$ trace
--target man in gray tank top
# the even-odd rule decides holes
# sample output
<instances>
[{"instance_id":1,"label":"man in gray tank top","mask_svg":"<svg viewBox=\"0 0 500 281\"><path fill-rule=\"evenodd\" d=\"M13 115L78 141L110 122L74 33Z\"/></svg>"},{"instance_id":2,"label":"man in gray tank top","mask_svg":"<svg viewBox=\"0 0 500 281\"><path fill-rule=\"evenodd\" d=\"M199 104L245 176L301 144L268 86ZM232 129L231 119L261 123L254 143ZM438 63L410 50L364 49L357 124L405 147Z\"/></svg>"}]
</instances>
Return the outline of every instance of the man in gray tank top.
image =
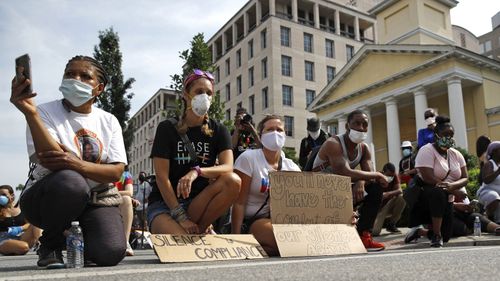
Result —
<instances>
[{"instance_id":1,"label":"man in gray tank top","mask_svg":"<svg viewBox=\"0 0 500 281\"><path fill-rule=\"evenodd\" d=\"M362 110L355 110L348 115L346 126L346 134L334 136L324 142L315 158L313 166L313 171L320 171L345 176L351 177L353 196L353 203L355 207L362 203L359 209L360 218L357 224L357 229L365 248L369 251L377 251L385 249L384 245L373 240L371 234L372 228L382 201L383 187L387 187L388 183L386 177L381 173L375 171L371 158L371 154L368 145L362 141L366 139L368 128L368 117ZM361 169L355 169L359 165Z\"/></svg>"}]
</instances>

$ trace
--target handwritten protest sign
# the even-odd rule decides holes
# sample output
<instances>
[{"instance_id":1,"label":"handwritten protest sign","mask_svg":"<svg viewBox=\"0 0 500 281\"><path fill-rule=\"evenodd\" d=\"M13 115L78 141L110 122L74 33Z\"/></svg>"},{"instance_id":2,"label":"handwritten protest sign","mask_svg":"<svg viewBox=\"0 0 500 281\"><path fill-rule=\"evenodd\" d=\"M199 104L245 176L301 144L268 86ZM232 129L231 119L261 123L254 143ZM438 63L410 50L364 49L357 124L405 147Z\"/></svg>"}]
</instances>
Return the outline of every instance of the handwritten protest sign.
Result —
<instances>
[{"instance_id":1,"label":"handwritten protest sign","mask_svg":"<svg viewBox=\"0 0 500 281\"><path fill-rule=\"evenodd\" d=\"M318 224L312 225L290 224L274 224L273 229L280 253L281 257L313 256L351 254L358 253L366 253L366 250L362 243L356 230L353 226L342 224Z\"/></svg>"},{"instance_id":2,"label":"handwritten protest sign","mask_svg":"<svg viewBox=\"0 0 500 281\"><path fill-rule=\"evenodd\" d=\"M300 172L271 172L270 177L270 188L271 218L273 226L273 230L281 256L286 257L331 255L367 253L356 230L351 224L353 211L352 202L351 179L347 177L329 174Z\"/></svg>"},{"instance_id":3,"label":"handwritten protest sign","mask_svg":"<svg viewBox=\"0 0 500 281\"><path fill-rule=\"evenodd\" d=\"M258 259L267 256L265 252L252 235L178 235L152 234L150 237L155 251L161 262L165 263L172 262L189 262L206 261L225 260Z\"/></svg>"},{"instance_id":4,"label":"handwritten protest sign","mask_svg":"<svg viewBox=\"0 0 500 281\"><path fill-rule=\"evenodd\" d=\"M352 205L352 195L350 178L331 174L303 172L272 172L270 175L270 187L271 219L273 224L350 224L353 210Z\"/></svg>"}]
</instances>

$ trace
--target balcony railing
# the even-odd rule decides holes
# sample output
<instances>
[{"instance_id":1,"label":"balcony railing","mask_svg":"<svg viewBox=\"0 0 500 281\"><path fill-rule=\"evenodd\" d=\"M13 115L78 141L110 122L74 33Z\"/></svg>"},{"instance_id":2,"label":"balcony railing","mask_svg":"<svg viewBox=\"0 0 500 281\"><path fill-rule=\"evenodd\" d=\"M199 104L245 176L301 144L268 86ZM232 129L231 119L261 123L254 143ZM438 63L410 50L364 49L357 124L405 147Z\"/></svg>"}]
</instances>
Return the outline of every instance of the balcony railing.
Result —
<instances>
[{"instance_id":1,"label":"balcony railing","mask_svg":"<svg viewBox=\"0 0 500 281\"><path fill-rule=\"evenodd\" d=\"M291 14L280 12L276 12L276 16L284 19L291 19L293 18Z\"/></svg>"}]
</instances>

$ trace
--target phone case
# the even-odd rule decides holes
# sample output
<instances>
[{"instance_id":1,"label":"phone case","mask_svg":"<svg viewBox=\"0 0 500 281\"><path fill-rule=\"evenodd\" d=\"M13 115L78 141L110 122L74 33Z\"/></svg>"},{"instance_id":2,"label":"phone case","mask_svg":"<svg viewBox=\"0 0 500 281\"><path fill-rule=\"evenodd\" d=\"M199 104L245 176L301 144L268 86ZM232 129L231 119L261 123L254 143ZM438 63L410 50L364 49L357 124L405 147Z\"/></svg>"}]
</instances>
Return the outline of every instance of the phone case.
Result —
<instances>
[{"instance_id":1,"label":"phone case","mask_svg":"<svg viewBox=\"0 0 500 281\"><path fill-rule=\"evenodd\" d=\"M28 54L25 54L15 59L16 69L18 65L19 66L24 68L24 69L22 73L27 80L28 78L31 82L29 86L24 89L23 94L30 93L32 92L32 86L31 67L30 58ZM16 71L16 79L18 79L17 74L17 68Z\"/></svg>"}]
</instances>

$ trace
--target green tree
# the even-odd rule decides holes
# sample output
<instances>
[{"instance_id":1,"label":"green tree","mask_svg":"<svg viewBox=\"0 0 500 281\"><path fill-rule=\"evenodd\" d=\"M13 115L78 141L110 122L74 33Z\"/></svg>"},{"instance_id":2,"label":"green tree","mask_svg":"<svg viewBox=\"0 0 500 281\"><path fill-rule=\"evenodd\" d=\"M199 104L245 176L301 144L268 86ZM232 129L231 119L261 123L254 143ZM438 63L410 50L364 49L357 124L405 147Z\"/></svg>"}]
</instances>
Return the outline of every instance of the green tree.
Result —
<instances>
[{"instance_id":1,"label":"green tree","mask_svg":"<svg viewBox=\"0 0 500 281\"><path fill-rule=\"evenodd\" d=\"M194 69L199 69L211 72L215 71L215 66L212 62L212 54L209 49L207 44L205 42L203 33L197 33L190 42L191 48L187 50L181 51L179 56L183 61L182 73L171 75L172 83L169 87L179 93L182 93L182 84L185 77L194 71ZM217 121L222 122L227 126L232 127L232 121L225 121L225 116L224 105L221 101L219 90L213 95L211 106L209 110L209 116ZM167 117L178 116L182 113L182 100L178 99L178 106L176 110L166 113Z\"/></svg>"},{"instance_id":2,"label":"green tree","mask_svg":"<svg viewBox=\"0 0 500 281\"><path fill-rule=\"evenodd\" d=\"M15 189L16 190L21 191L24 187L24 185L22 184L18 184Z\"/></svg>"},{"instance_id":3,"label":"green tree","mask_svg":"<svg viewBox=\"0 0 500 281\"><path fill-rule=\"evenodd\" d=\"M118 120L123 130L123 135L125 146L127 152L133 140L133 130L132 126L126 126L129 119L129 113L131 106L131 100L134 94L129 91L136 79L132 78L128 78L125 82L121 69L122 65L122 54L119 47L119 37L112 27L103 31L99 31L98 37L100 41L99 45L94 46L94 58L101 63L108 75L109 82L105 90L97 99L97 106L114 115Z\"/></svg>"}]
</instances>

